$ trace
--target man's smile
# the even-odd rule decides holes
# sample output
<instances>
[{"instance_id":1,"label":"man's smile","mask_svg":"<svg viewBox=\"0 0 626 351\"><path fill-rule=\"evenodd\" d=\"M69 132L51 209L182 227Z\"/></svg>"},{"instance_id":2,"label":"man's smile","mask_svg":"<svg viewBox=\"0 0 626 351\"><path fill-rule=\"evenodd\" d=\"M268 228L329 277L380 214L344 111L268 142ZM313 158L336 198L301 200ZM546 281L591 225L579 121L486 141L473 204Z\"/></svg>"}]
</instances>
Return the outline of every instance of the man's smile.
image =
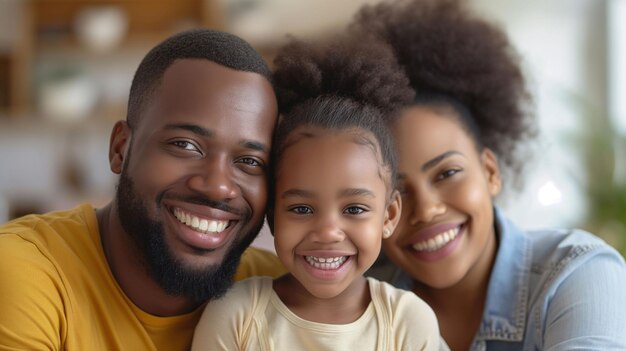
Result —
<instances>
[{"instance_id":1,"label":"man's smile","mask_svg":"<svg viewBox=\"0 0 626 351\"><path fill-rule=\"evenodd\" d=\"M174 208L173 213L176 218L182 223L188 226L194 230L198 232L205 233L220 233L224 231L228 226L230 221L224 220L217 220L202 218L186 212L179 208Z\"/></svg>"}]
</instances>

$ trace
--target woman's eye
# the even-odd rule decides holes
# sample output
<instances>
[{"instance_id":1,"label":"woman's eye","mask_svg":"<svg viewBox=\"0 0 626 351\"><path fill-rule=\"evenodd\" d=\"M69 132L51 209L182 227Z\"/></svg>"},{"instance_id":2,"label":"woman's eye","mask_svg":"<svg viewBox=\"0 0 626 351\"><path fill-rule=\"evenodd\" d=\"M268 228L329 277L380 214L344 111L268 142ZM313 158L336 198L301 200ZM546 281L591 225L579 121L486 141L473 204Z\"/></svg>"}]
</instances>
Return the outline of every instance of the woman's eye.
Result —
<instances>
[{"instance_id":1,"label":"woman's eye","mask_svg":"<svg viewBox=\"0 0 626 351\"><path fill-rule=\"evenodd\" d=\"M350 206L344 210L345 213L351 215L356 215L364 213L366 210L361 207L355 206Z\"/></svg>"},{"instance_id":2,"label":"woman's eye","mask_svg":"<svg viewBox=\"0 0 626 351\"><path fill-rule=\"evenodd\" d=\"M461 171L460 169L449 169L442 172L437 176L437 180L442 180L453 176Z\"/></svg>"},{"instance_id":3,"label":"woman's eye","mask_svg":"<svg viewBox=\"0 0 626 351\"><path fill-rule=\"evenodd\" d=\"M310 214L312 213L312 209L310 207L306 206L296 206L292 207L288 210L290 211L297 214Z\"/></svg>"}]
</instances>

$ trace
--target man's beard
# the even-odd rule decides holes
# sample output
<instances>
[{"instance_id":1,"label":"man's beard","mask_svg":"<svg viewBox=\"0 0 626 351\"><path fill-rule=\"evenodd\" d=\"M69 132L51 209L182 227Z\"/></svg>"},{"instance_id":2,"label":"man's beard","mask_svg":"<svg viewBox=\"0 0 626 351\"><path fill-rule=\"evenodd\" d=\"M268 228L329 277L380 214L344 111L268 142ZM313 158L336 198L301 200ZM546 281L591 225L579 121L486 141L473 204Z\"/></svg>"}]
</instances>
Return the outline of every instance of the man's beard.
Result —
<instances>
[{"instance_id":1,"label":"man's beard","mask_svg":"<svg viewBox=\"0 0 626 351\"><path fill-rule=\"evenodd\" d=\"M174 256L165 240L165 234L162 222L150 218L145 204L136 192L133 181L126 172L127 166L122 171L117 189L117 204L120 220L123 228L132 239L142 255L148 272L161 288L171 295L185 297L196 303L200 303L223 296L233 283L233 278L239 263L242 254L259 233L262 223L255 226L238 242L233 242L221 264L198 268L189 266L182 260ZM157 206L161 208L162 193L156 198ZM243 219L244 223L250 220L250 214ZM211 202L210 199L203 202Z\"/></svg>"}]
</instances>

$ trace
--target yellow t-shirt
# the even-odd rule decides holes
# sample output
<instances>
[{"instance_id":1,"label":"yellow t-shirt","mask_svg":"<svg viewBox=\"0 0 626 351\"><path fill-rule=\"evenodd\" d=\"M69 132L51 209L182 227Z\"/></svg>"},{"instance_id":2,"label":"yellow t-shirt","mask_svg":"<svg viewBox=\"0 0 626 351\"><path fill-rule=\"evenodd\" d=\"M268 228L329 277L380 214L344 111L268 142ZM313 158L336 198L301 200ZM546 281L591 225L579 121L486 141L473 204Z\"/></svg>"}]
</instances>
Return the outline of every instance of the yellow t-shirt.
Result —
<instances>
[{"instance_id":1,"label":"yellow t-shirt","mask_svg":"<svg viewBox=\"0 0 626 351\"><path fill-rule=\"evenodd\" d=\"M0 350L28 349L33 350L188 350L195 325L203 308L185 315L170 317L157 317L140 310L125 295L111 274L102 249L94 209L89 205L81 205L75 209L23 217L0 226ZM251 247L242 258L241 270L236 274L239 279L255 274L277 276L283 273L284 269L274 255Z\"/></svg>"}]
</instances>

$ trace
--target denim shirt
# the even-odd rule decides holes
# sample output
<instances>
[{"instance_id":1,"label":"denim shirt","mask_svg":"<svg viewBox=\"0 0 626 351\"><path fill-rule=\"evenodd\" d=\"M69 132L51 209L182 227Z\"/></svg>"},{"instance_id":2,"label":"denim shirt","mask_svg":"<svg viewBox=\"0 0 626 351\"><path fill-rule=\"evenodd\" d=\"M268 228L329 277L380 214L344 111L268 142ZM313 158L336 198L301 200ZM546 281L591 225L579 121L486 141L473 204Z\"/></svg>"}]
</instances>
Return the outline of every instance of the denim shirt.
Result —
<instances>
[{"instance_id":1,"label":"denim shirt","mask_svg":"<svg viewBox=\"0 0 626 351\"><path fill-rule=\"evenodd\" d=\"M626 266L621 255L599 238L581 230L546 230L530 232L521 231L497 209L495 209L496 232L499 236L499 247L490 278L485 307L481 323L470 350L474 351L525 350L626 350ZM383 280L387 280L397 287L410 290L413 286L412 278L395 267L383 257L367 274Z\"/></svg>"}]
</instances>

